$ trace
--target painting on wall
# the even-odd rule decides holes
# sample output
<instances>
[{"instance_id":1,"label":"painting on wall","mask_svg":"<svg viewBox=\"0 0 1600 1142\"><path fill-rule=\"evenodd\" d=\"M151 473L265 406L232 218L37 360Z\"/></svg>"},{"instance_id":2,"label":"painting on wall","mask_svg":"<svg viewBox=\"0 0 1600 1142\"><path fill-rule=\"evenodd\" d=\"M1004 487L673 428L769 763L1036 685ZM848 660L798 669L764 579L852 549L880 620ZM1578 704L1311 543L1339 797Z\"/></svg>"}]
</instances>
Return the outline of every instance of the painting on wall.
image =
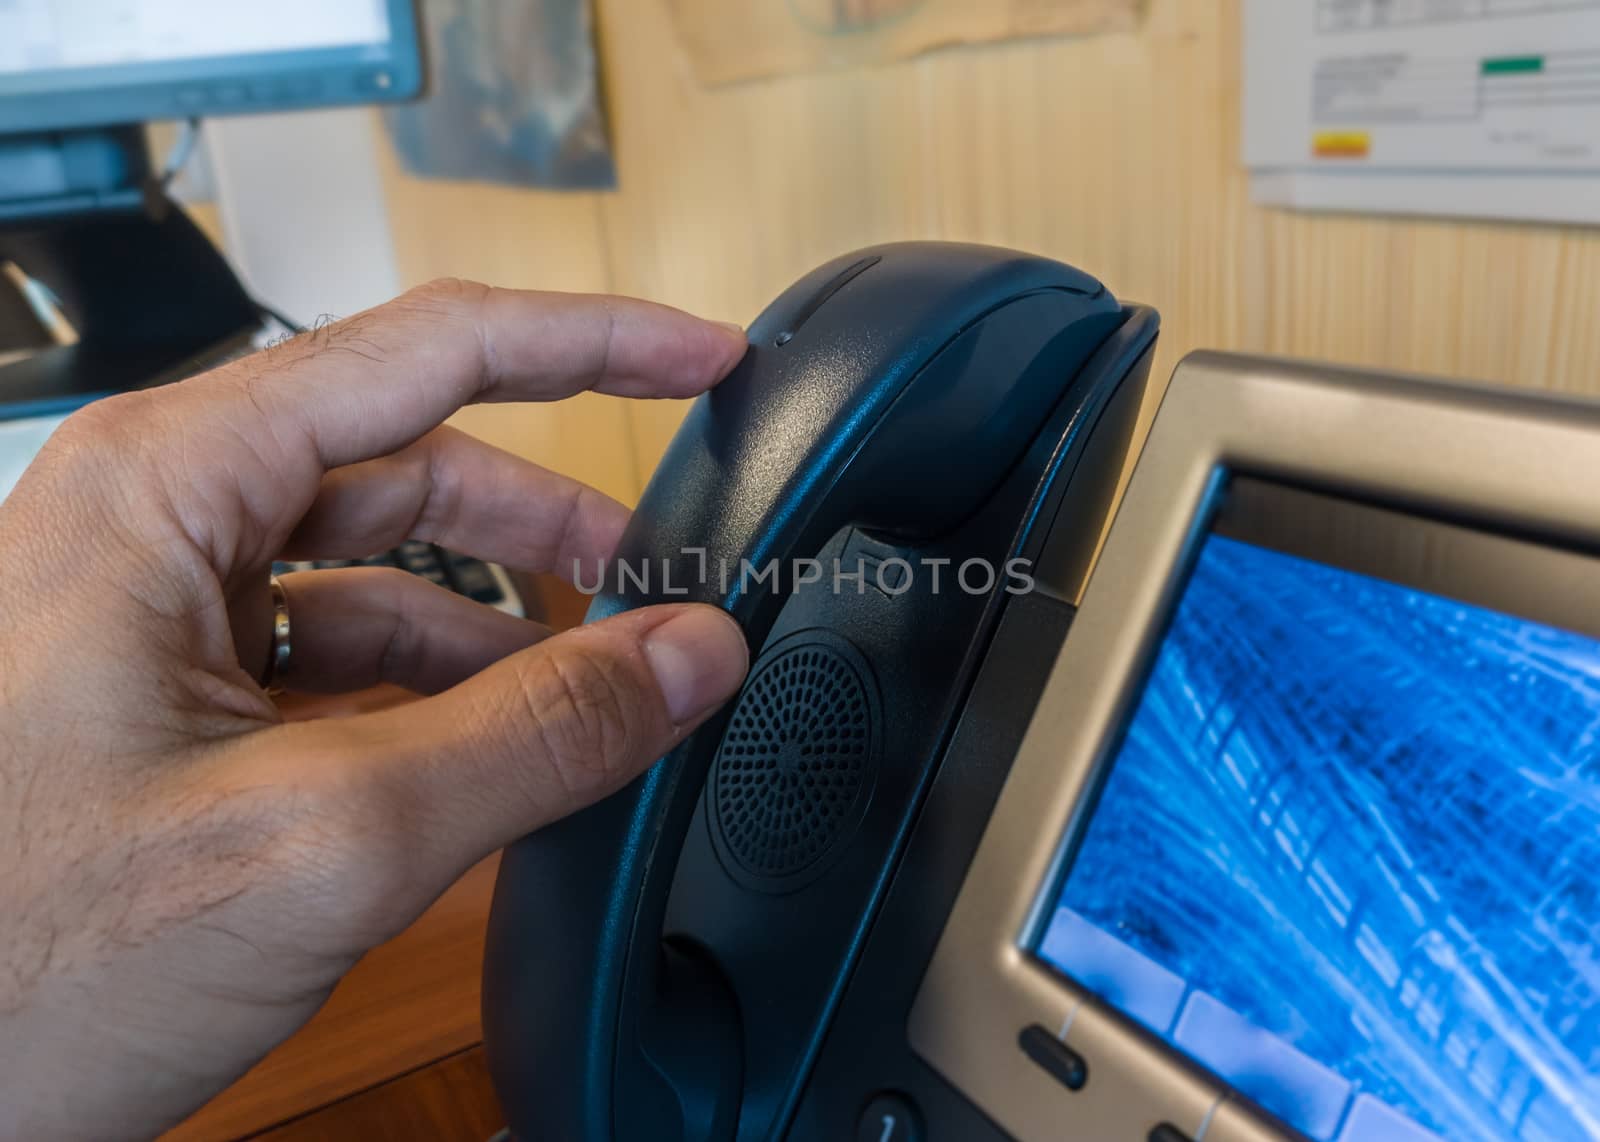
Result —
<instances>
[{"instance_id":1,"label":"painting on wall","mask_svg":"<svg viewBox=\"0 0 1600 1142\"><path fill-rule=\"evenodd\" d=\"M422 7L428 43L429 82L427 96L418 103L388 109L384 116L403 163L413 175L549 188L587 190L612 188L617 180L601 100L591 0L426 0Z\"/></svg>"}]
</instances>

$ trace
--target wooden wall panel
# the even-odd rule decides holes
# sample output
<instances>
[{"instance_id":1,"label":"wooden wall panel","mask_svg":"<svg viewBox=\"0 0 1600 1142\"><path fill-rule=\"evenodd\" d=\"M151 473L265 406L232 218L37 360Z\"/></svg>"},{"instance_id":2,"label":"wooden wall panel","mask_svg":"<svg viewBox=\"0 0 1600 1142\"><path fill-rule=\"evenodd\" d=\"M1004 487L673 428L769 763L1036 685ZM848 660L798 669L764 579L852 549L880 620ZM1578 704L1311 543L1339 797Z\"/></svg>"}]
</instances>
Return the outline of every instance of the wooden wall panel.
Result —
<instances>
[{"instance_id":1,"label":"wooden wall panel","mask_svg":"<svg viewBox=\"0 0 1600 1142\"><path fill-rule=\"evenodd\" d=\"M663 0L600 3L600 26L622 190L603 201L614 289L669 302L710 316L747 322L794 278L836 254L879 241L935 233L934 191L924 166L924 93L915 71L898 66L792 77L707 89L697 83L679 46ZM652 469L681 417L681 408L657 405L630 409L642 472Z\"/></svg>"},{"instance_id":2,"label":"wooden wall panel","mask_svg":"<svg viewBox=\"0 0 1600 1142\"><path fill-rule=\"evenodd\" d=\"M1199 346L1266 352L1600 394L1600 229L1286 213L1252 207L1239 155L1239 0L1152 0L1139 33L955 48L908 63L704 89L693 79L664 0L599 0L600 41L622 185L615 194L567 196L391 180L392 210L408 277L465 272L554 287L599 288L647 296L713 316L746 321L782 287L823 259L862 244L932 236L1012 245L1072 261L1103 277L1119 295L1157 305L1165 319L1157 388L1183 354ZM597 416L584 407L518 411L507 438L537 449L541 459L636 494L682 414L676 405L631 407Z\"/></svg>"},{"instance_id":3,"label":"wooden wall panel","mask_svg":"<svg viewBox=\"0 0 1600 1142\"><path fill-rule=\"evenodd\" d=\"M598 195L539 193L505 187L421 180L404 175L386 141L382 149L386 193L399 268L407 288L440 277L470 278L506 287L604 293L611 288ZM631 504L641 487L625 402L600 395L585 395L557 406L482 405L461 411L452 423L493 443L589 483Z\"/></svg>"}]
</instances>

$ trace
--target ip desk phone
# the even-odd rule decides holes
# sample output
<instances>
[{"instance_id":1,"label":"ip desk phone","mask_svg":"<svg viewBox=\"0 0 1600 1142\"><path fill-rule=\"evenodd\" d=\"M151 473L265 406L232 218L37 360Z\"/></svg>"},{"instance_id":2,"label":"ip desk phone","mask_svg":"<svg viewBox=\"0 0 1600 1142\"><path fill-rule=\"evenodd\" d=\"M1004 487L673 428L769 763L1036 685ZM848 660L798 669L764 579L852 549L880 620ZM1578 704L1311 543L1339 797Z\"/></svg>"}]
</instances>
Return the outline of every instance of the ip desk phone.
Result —
<instances>
[{"instance_id":1,"label":"ip desk phone","mask_svg":"<svg viewBox=\"0 0 1600 1142\"><path fill-rule=\"evenodd\" d=\"M731 377L693 407L631 523L591 617L686 596L724 606L747 630L755 659L745 688L723 713L622 793L507 850L496 889L485 966L484 1015L489 1064L516 1138L553 1141L1176 1142L1503 1140L1567 1142L1600 1137L1600 520L1590 490L1600 463L1600 408L1496 391L1223 355L1191 355L1175 374L1098 559L1094 558L1143 391L1158 320L1074 269L1014 252L912 243L867 250L822 267L783 295L750 326L750 354Z\"/></svg>"}]
</instances>

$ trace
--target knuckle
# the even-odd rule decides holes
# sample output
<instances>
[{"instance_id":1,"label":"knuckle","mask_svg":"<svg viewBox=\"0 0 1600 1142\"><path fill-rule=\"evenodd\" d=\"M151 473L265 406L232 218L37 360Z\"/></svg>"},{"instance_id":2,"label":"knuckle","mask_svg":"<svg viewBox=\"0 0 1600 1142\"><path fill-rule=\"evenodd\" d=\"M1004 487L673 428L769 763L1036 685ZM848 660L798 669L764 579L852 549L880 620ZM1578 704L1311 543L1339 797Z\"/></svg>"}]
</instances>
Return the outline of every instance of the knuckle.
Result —
<instances>
[{"instance_id":1,"label":"knuckle","mask_svg":"<svg viewBox=\"0 0 1600 1142\"><path fill-rule=\"evenodd\" d=\"M481 303L490 291L490 287L472 280L455 277L441 277L414 288L401 297L401 301L409 306L426 310L454 313L464 307L470 307Z\"/></svg>"},{"instance_id":2,"label":"knuckle","mask_svg":"<svg viewBox=\"0 0 1600 1142\"><path fill-rule=\"evenodd\" d=\"M58 456L82 459L92 463L103 463L106 450L141 446L148 438L151 425L159 419L158 399L155 394L146 392L128 392L107 397L80 408L69 416L53 436L48 447Z\"/></svg>"},{"instance_id":3,"label":"knuckle","mask_svg":"<svg viewBox=\"0 0 1600 1142\"><path fill-rule=\"evenodd\" d=\"M374 613L388 613L404 607L414 590L435 586L407 570L391 566L360 566L334 569L341 577L361 586L361 594L356 605L361 605L361 598L375 602Z\"/></svg>"},{"instance_id":4,"label":"knuckle","mask_svg":"<svg viewBox=\"0 0 1600 1142\"><path fill-rule=\"evenodd\" d=\"M387 306L391 316L398 318L401 325L413 327L410 336L426 338L436 346L446 344L456 353L465 355L460 360L461 366L485 379L494 375L495 347L483 321L483 313L495 291L491 287L471 280L448 277L437 279L410 291Z\"/></svg>"},{"instance_id":5,"label":"knuckle","mask_svg":"<svg viewBox=\"0 0 1600 1142\"><path fill-rule=\"evenodd\" d=\"M88 530L79 541L96 544L107 542L108 536L142 537L136 547L147 547L150 528L163 529L168 518L164 513L168 498L167 470L177 437L172 417L156 394L139 392L106 397L71 414L51 436L28 468L51 511L60 513L56 527L76 526Z\"/></svg>"},{"instance_id":6,"label":"knuckle","mask_svg":"<svg viewBox=\"0 0 1600 1142\"><path fill-rule=\"evenodd\" d=\"M633 772L631 763L644 744L642 712L649 707L644 689L623 666L578 647L551 645L547 653L533 660L523 673L522 686L529 722L538 750L568 794L586 798L613 787L623 775Z\"/></svg>"}]
</instances>

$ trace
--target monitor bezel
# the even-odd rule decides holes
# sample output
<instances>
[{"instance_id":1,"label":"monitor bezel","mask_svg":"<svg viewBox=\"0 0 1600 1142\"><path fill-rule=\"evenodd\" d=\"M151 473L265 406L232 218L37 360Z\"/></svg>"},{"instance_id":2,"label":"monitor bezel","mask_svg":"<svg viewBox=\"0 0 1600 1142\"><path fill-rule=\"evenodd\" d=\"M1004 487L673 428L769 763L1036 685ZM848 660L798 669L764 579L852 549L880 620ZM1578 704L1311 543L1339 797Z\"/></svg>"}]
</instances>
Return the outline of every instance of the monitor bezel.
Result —
<instances>
[{"instance_id":1,"label":"monitor bezel","mask_svg":"<svg viewBox=\"0 0 1600 1142\"><path fill-rule=\"evenodd\" d=\"M56 92L0 97L0 138L125 125L135 123L242 114L259 114L327 107L405 101L418 97L424 89L425 63L417 0L385 0L391 28L384 62L361 59L361 47L283 51L185 61L183 77L161 76L108 86L94 86ZM249 63L247 76L238 70L241 60ZM218 63L214 71L201 65Z\"/></svg>"},{"instance_id":2,"label":"monitor bezel","mask_svg":"<svg viewBox=\"0 0 1600 1142\"><path fill-rule=\"evenodd\" d=\"M1214 353L1185 358L1174 374L1084 597L917 995L908 1030L912 1048L1018 1139L1140 1140L1162 1122L1208 1142L1297 1136L1261 1114L1155 1037L1088 995L1033 952L1070 849L1129 716L1224 481L1233 472L1383 505L1396 510L1571 548L1600 550L1600 509L1585 492L1600 464L1600 403L1557 400L1544 394ZM1068 1091L1019 1052L1017 1034L1036 1022L1052 1029L1088 1061L1090 1080L1079 1092Z\"/></svg>"}]
</instances>

